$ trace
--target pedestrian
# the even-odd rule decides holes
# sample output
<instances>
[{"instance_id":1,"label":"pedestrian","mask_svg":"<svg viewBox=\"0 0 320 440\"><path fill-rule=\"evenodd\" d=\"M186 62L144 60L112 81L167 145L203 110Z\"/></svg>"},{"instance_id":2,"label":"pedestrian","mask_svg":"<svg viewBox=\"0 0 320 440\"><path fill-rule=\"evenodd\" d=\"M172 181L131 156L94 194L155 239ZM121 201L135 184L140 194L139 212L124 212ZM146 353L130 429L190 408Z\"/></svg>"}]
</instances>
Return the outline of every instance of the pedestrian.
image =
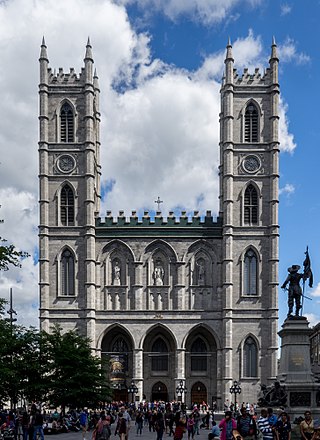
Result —
<instances>
[{"instance_id":1,"label":"pedestrian","mask_svg":"<svg viewBox=\"0 0 320 440\"><path fill-rule=\"evenodd\" d=\"M141 436L142 435L143 423L143 415L141 411L138 411L136 415L136 418L135 423L137 428L136 429L136 433L138 436L139 432Z\"/></svg>"},{"instance_id":2,"label":"pedestrian","mask_svg":"<svg viewBox=\"0 0 320 440\"><path fill-rule=\"evenodd\" d=\"M232 412L229 410L225 412L225 416L221 421L219 424L219 427L221 431L220 438L222 440L233 440L233 436L234 437L238 438L239 434L237 430L237 425L236 421L232 418Z\"/></svg>"},{"instance_id":3,"label":"pedestrian","mask_svg":"<svg viewBox=\"0 0 320 440\"><path fill-rule=\"evenodd\" d=\"M260 414L260 416L258 420L258 427L262 435L263 439L264 440L272 440L273 438L273 429L269 422L268 413L266 409L262 407Z\"/></svg>"},{"instance_id":4,"label":"pedestrian","mask_svg":"<svg viewBox=\"0 0 320 440\"><path fill-rule=\"evenodd\" d=\"M162 412L158 412L157 417L155 423L155 429L157 433L157 440L162 440L164 431L165 429L165 425L163 416Z\"/></svg>"},{"instance_id":5,"label":"pedestrian","mask_svg":"<svg viewBox=\"0 0 320 440\"><path fill-rule=\"evenodd\" d=\"M277 440L291 440L291 425L286 412L282 412L279 419L276 424L276 434Z\"/></svg>"},{"instance_id":6,"label":"pedestrian","mask_svg":"<svg viewBox=\"0 0 320 440\"><path fill-rule=\"evenodd\" d=\"M181 440L183 439L183 435L185 431L185 424L181 421L183 420L178 420L180 421L176 421L176 426L174 434L174 440Z\"/></svg>"},{"instance_id":7,"label":"pedestrian","mask_svg":"<svg viewBox=\"0 0 320 440\"><path fill-rule=\"evenodd\" d=\"M82 432L82 436L83 440L86 440L86 435L88 428L88 417L87 408L84 408L81 412L79 418L80 427Z\"/></svg>"},{"instance_id":8,"label":"pedestrian","mask_svg":"<svg viewBox=\"0 0 320 440\"><path fill-rule=\"evenodd\" d=\"M118 420L116 429L115 434L116 435L118 434L120 438L120 440L124 440L126 439L127 431L127 423L125 417L124 417L122 412L120 412L118 416Z\"/></svg>"},{"instance_id":9,"label":"pedestrian","mask_svg":"<svg viewBox=\"0 0 320 440\"><path fill-rule=\"evenodd\" d=\"M241 411L241 415L237 417L237 429L240 434L243 438L245 440L254 440L256 436L257 432L256 422L255 421L253 417L249 414L248 413L246 408L242 406Z\"/></svg>"},{"instance_id":10,"label":"pedestrian","mask_svg":"<svg viewBox=\"0 0 320 440\"><path fill-rule=\"evenodd\" d=\"M44 440L43 424L44 420L42 415L39 408L38 410L37 408L34 418L34 427L33 440L36 440L37 438L37 434L39 433L41 440Z\"/></svg>"},{"instance_id":11,"label":"pedestrian","mask_svg":"<svg viewBox=\"0 0 320 440\"><path fill-rule=\"evenodd\" d=\"M187 420L187 424L188 440L190 440L190 437L194 440L195 426L194 416L193 413L191 413Z\"/></svg>"},{"instance_id":12,"label":"pedestrian","mask_svg":"<svg viewBox=\"0 0 320 440\"><path fill-rule=\"evenodd\" d=\"M305 411L304 415L305 417L303 421L301 421L300 426L301 440L311 440L312 437L314 432L314 422L310 411Z\"/></svg>"}]
</instances>

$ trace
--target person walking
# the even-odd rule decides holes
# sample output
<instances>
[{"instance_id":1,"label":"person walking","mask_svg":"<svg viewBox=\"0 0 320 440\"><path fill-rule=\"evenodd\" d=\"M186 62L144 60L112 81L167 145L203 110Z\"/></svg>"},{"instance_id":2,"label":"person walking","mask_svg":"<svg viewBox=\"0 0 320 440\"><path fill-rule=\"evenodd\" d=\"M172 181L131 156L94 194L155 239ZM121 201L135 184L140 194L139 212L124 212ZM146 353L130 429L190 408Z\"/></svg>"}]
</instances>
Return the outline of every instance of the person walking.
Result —
<instances>
[{"instance_id":1,"label":"person walking","mask_svg":"<svg viewBox=\"0 0 320 440\"><path fill-rule=\"evenodd\" d=\"M263 440L272 440L273 438L273 429L269 422L268 413L267 409L263 408L262 407L260 414L260 416L258 420L258 428L263 436Z\"/></svg>"},{"instance_id":2,"label":"person walking","mask_svg":"<svg viewBox=\"0 0 320 440\"><path fill-rule=\"evenodd\" d=\"M157 440L162 440L164 431L165 429L165 425L164 421L163 414L162 412L158 412L156 420L154 425L157 433Z\"/></svg>"},{"instance_id":3,"label":"person walking","mask_svg":"<svg viewBox=\"0 0 320 440\"><path fill-rule=\"evenodd\" d=\"M241 415L237 417L237 429L240 434L243 438L245 440L254 440L256 436L257 430L256 423L253 417L249 415L246 408L242 407L241 410Z\"/></svg>"},{"instance_id":4,"label":"person walking","mask_svg":"<svg viewBox=\"0 0 320 440\"><path fill-rule=\"evenodd\" d=\"M195 422L193 413L191 413L188 418L187 420L187 424L188 440L190 440L190 437L194 440L195 426Z\"/></svg>"},{"instance_id":5,"label":"person walking","mask_svg":"<svg viewBox=\"0 0 320 440\"><path fill-rule=\"evenodd\" d=\"M83 440L86 440L86 435L88 428L88 414L86 410L86 408L84 408L81 412L79 418L80 427L82 432L82 436Z\"/></svg>"},{"instance_id":6,"label":"person walking","mask_svg":"<svg viewBox=\"0 0 320 440\"><path fill-rule=\"evenodd\" d=\"M44 440L43 424L44 420L42 415L39 409L37 409L34 418L34 427L33 440L36 440L37 436L38 432L39 433L41 440Z\"/></svg>"},{"instance_id":7,"label":"person walking","mask_svg":"<svg viewBox=\"0 0 320 440\"><path fill-rule=\"evenodd\" d=\"M136 429L136 433L138 436L139 432L141 436L142 435L143 423L143 415L141 411L138 411L136 415L136 421L135 419Z\"/></svg>"},{"instance_id":8,"label":"person walking","mask_svg":"<svg viewBox=\"0 0 320 440\"><path fill-rule=\"evenodd\" d=\"M225 412L225 417L223 418L219 424L219 427L221 431L220 438L222 440L232 440L234 436L236 438L239 434L237 430L237 425L236 421L232 418L232 412L228 410L228 411Z\"/></svg>"},{"instance_id":9,"label":"person walking","mask_svg":"<svg viewBox=\"0 0 320 440\"><path fill-rule=\"evenodd\" d=\"M275 429L276 427L276 434L277 440L291 440L291 425L286 412L282 412L279 419L276 424Z\"/></svg>"}]
</instances>

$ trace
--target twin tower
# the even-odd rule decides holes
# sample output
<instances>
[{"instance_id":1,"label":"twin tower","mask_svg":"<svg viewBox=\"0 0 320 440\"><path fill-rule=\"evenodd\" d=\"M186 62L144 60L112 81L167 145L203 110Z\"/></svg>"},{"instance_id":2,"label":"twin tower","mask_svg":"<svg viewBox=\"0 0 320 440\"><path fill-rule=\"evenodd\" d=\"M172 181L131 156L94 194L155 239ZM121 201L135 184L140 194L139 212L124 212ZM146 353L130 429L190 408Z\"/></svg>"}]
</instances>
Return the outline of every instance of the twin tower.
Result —
<instances>
[{"instance_id":1,"label":"twin tower","mask_svg":"<svg viewBox=\"0 0 320 440\"><path fill-rule=\"evenodd\" d=\"M245 69L240 75L234 67L232 47L228 42L221 91L220 133L220 175L219 214L214 220L209 210L203 218L196 211L191 219L183 212L180 218L171 213L164 219L159 211L152 220L147 213L140 219L135 212L127 219L122 211L116 218L108 211L106 217L100 219L100 133L99 82L95 71L90 40L87 44L83 67L80 73L50 70L46 45L43 39L40 56L40 128L39 151L40 213L39 237L40 243L40 327L47 331L57 322L65 330L76 329L91 339L92 347L98 355L107 357L109 363L108 372L115 399L128 401L132 398L128 390L133 379L138 390L135 400L171 400L179 398L187 403L217 400L218 406L226 399L232 399L229 390L233 380L241 380L242 400L255 402L261 384L269 384L275 379L277 372L278 210L279 149L278 132L278 110L279 94L277 49L274 41L268 68L261 74L257 68L253 73ZM181 391L181 382L188 391ZM141 191L147 191L141 182Z\"/></svg>"}]
</instances>

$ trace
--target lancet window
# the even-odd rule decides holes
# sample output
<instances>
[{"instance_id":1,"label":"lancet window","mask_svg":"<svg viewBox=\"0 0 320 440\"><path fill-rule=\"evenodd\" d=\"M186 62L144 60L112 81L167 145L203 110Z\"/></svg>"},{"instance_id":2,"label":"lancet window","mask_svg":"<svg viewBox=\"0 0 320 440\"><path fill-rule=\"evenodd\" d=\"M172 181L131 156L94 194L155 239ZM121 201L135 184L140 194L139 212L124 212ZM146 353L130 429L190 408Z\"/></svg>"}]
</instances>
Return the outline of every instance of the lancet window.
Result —
<instances>
[{"instance_id":1,"label":"lancet window","mask_svg":"<svg viewBox=\"0 0 320 440\"><path fill-rule=\"evenodd\" d=\"M74 142L74 114L71 107L68 103L64 103L61 108L60 115L60 138L61 142Z\"/></svg>"},{"instance_id":2,"label":"lancet window","mask_svg":"<svg viewBox=\"0 0 320 440\"><path fill-rule=\"evenodd\" d=\"M245 114L245 125L244 130L245 134L244 139L245 137L245 142L258 142L259 138L258 134L259 126L259 116L257 107L252 103L249 103L249 104L246 109Z\"/></svg>"}]
</instances>

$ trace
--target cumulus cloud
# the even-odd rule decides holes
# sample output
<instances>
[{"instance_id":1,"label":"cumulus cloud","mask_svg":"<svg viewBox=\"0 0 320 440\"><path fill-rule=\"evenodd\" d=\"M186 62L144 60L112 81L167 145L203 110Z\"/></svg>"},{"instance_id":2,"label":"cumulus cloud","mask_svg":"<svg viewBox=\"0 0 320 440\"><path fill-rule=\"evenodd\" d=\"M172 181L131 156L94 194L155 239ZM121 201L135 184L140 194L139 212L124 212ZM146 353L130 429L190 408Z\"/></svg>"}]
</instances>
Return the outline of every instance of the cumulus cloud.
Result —
<instances>
[{"instance_id":1,"label":"cumulus cloud","mask_svg":"<svg viewBox=\"0 0 320 440\"><path fill-rule=\"evenodd\" d=\"M286 3L284 3L280 5L280 12L281 16L284 16L290 14L292 10L292 6Z\"/></svg>"},{"instance_id":2,"label":"cumulus cloud","mask_svg":"<svg viewBox=\"0 0 320 440\"><path fill-rule=\"evenodd\" d=\"M311 327L313 327L319 323L319 316L313 313L304 313L304 315L307 319L310 324Z\"/></svg>"},{"instance_id":3,"label":"cumulus cloud","mask_svg":"<svg viewBox=\"0 0 320 440\"><path fill-rule=\"evenodd\" d=\"M311 293L311 296L315 297L320 298L320 283L317 284L317 285Z\"/></svg>"},{"instance_id":4,"label":"cumulus cloud","mask_svg":"<svg viewBox=\"0 0 320 440\"><path fill-rule=\"evenodd\" d=\"M279 195L285 194L285 195L289 196L295 192L295 189L294 185L287 183L285 186L279 189Z\"/></svg>"},{"instance_id":5,"label":"cumulus cloud","mask_svg":"<svg viewBox=\"0 0 320 440\"><path fill-rule=\"evenodd\" d=\"M295 143L293 134L289 132L289 128L288 109L288 105L280 95L279 106L279 114L280 118L279 121L279 135L280 147L282 152L286 152L293 153L296 147L296 143Z\"/></svg>"},{"instance_id":6,"label":"cumulus cloud","mask_svg":"<svg viewBox=\"0 0 320 440\"><path fill-rule=\"evenodd\" d=\"M1 216L5 221L0 227L1 235L33 256L24 261L21 269L16 268L0 275L0 296L8 297L10 287L14 287L14 300L19 320L27 325L36 323L38 298L36 255L37 248L38 132L38 60L41 40L44 33L47 42L50 65L53 69L61 66L66 70L73 66L78 73L82 67L87 35L91 37L94 57L100 79L102 120L101 140L102 184L106 195L102 205L102 216L107 208L116 211L123 208L127 213L132 209L156 208L154 201L159 195L164 202L161 208L164 213L176 208L210 210L217 214L218 206L218 177L217 173L219 132L218 124L220 79L223 68L224 49L206 57L198 70L191 72L179 69L151 56L149 35L133 30L124 7L107 0L70 0L66 2L51 0L11 0L0 4L0 50L2 61L0 68L0 83L3 93L0 111L0 144L6 153L1 155L0 170L1 174L0 189ZM262 41L250 31L247 37L234 41L234 52L237 67L265 64ZM282 134L284 151L292 151L295 146L285 118L287 107L282 104Z\"/></svg>"},{"instance_id":7,"label":"cumulus cloud","mask_svg":"<svg viewBox=\"0 0 320 440\"><path fill-rule=\"evenodd\" d=\"M181 17L187 16L189 19L200 22L206 25L222 21L229 18L233 9L240 4L240 0L226 0L222 2L219 0L193 0L189 1L183 0L116 0L118 4L126 5L135 3L143 10L145 15L150 15L156 12L160 12L166 15L170 20L175 21ZM246 0L245 3L252 7L255 7L261 3L261 0Z\"/></svg>"},{"instance_id":8,"label":"cumulus cloud","mask_svg":"<svg viewBox=\"0 0 320 440\"><path fill-rule=\"evenodd\" d=\"M302 52L298 52L296 45L296 43L292 38L288 37L287 38L283 43L278 46L278 53L281 60L281 62L285 63L289 62L293 62L299 65L308 64L311 60L310 56Z\"/></svg>"}]
</instances>

